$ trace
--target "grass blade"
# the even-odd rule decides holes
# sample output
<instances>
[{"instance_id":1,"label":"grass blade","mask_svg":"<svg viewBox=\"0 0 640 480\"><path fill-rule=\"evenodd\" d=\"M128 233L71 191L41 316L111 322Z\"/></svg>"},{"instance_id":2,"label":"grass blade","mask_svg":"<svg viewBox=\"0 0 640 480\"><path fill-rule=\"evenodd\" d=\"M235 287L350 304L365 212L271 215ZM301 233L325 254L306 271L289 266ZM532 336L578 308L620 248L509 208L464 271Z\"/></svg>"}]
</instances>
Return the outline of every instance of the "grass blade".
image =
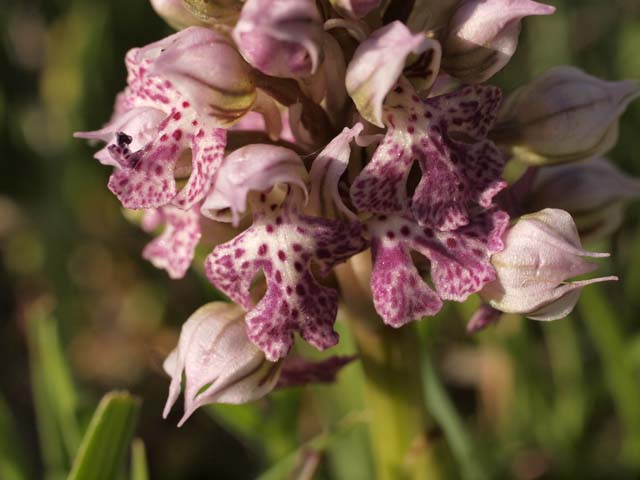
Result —
<instances>
[{"instance_id":1,"label":"grass blade","mask_svg":"<svg viewBox=\"0 0 640 480\"><path fill-rule=\"evenodd\" d=\"M76 413L77 401L70 371L58 335L56 322L42 306L34 305L28 315L28 329L31 381L37 420L39 439L48 478L60 478L68 469L79 445L80 437Z\"/></svg>"},{"instance_id":2,"label":"grass blade","mask_svg":"<svg viewBox=\"0 0 640 480\"><path fill-rule=\"evenodd\" d=\"M114 480L122 470L125 457L132 438L140 407L140 400L125 392L110 392L103 397L94 414L82 442L70 474L67 480Z\"/></svg>"},{"instance_id":3,"label":"grass blade","mask_svg":"<svg viewBox=\"0 0 640 480\"><path fill-rule=\"evenodd\" d=\"M608 386L612 397L615 403L625 434L622 454L627 463L633 466L640 466L640 390L634 370L627 352L629 344L618 323L619 316L613 305L604 294L601 287L594 285L588 289L588 294L583 295L578 304L580 314L587 327L590 337L600 357Z\"/></svg>"},{"instance_id":4,"label":"grass blade","mask_svg":"<svg viewBox=\"0 0 640 480\"><path fill-rule=\"evenodd\" d=\"M350 431L357 426L366 423L368 418L365 412L355 412L348 415L338 422L336 426L332 431L318 435L307 442L275 464L257 478L260 480L279 480L293 478L301 479L311 478L310 474L307 469L311 463L317 466L318 458L335 440ZM298 472L297 476L293 472Z\"/></svg>"},{"instance_id":5,"label":"grass blade","mask_svg":"<svg viewBox=\"0 0 640 480\"><path fill-rule=\"evenodd\" d=\"M148 480L149 477L145 446L143 442L140 438L137 438L133 441L131 450L132 454L130 480Z\"/></svg>"},{"instance_id":6,"label":"grass blade","mask_svg":"<svg viewBox=\"0 0 640 480\"><path fill-rule=\"evenodd\" d=\"M423 388L427 411L431 414L443 431L453 454L461 469L462 477L467 480L480 480L488 478L476 455L477 450L461 419L446 390L440 381L429 357L428 349L422 348L421 353L421 370L423 378Z\"/></svg>"}]
</instances>

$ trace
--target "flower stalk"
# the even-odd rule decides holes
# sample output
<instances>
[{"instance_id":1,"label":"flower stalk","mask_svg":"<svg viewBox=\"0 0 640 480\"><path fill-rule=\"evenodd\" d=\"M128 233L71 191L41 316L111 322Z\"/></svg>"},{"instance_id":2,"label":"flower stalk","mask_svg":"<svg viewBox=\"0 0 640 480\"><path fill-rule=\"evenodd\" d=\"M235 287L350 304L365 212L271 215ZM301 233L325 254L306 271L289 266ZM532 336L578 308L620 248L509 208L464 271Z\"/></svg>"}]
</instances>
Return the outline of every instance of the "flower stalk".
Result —
<instances>
[{"instance_id":1,"label":"flower stalk","mask_svg":"<svg viewBox=\"0 0 640 480\"><path fill-rule=\"evenodd\" d=\"M353 267L354 261L339 267L336 272L343 294L343 303L358 350L365 378L365 397L370 416L369 434L378 480L431 480L439 478L435 456L427 434L432 422L426 410L421 386L422 382L419 355L419 339L414 322L396 330L383 324L367 297L366 286L357 279L364 273Z\"/></svg>"}]
</instances>

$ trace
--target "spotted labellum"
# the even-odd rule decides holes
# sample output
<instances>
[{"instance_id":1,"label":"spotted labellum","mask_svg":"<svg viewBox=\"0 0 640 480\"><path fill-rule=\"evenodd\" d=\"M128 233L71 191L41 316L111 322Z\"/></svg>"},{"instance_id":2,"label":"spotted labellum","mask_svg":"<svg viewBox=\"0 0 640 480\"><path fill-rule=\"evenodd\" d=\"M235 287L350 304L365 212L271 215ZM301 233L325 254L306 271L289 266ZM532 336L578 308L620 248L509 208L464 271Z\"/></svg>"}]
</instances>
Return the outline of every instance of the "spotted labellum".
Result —
<instances>
[{"instance_id":1,"label":"spotted labellum","mask_svg":"<svg viewBox=\"0 0 640 480\"><path fill-rule=\"evenodd\" d=\"M113 117L103 128L75 136L106 144L94 157L113 171L107 185L126 209L141 211L141 228L157 236L143 249L143 256L174 279L186 275L195 258L203 258L207 281L231 300L204 305L184 324L177 346L163 365L172 379L165 417L184 389L185 411L181 424L201 405L214 402L241 403L259 399L275 388L334 380L339 371L356 357L328 357L312 363L295 352L296 337L323 352L339 343L335 317L342 305L365 304L391 329L437 314L447 301L461 302L478 293L484 302L466 327L470 333L495 323L503 311L541 320L559 319L570 312L584 286L616 277L569 280L592 272L598 265L585 259L606 257L583 250L578 233L606 217L612 205L620 218L623 205L639 197L638 183L596 156L610 150L616 138L618 119L639 90L634 82L605 82L568 67L555 69L510 94L484 82L510 63L525 17L552 14L555 8L529 0L382 2L375 0L229 0L209 2L152 0L153 8L179 32L126 54L127 86L116 98ZM526 175L510 185L502 176L509 161L529 164ZM354 299L345 277L365 286ZM610 234L620 222L608 222L599 237ZM574 161L558 167L547 164Z\"/></svg>"}]
</instances>

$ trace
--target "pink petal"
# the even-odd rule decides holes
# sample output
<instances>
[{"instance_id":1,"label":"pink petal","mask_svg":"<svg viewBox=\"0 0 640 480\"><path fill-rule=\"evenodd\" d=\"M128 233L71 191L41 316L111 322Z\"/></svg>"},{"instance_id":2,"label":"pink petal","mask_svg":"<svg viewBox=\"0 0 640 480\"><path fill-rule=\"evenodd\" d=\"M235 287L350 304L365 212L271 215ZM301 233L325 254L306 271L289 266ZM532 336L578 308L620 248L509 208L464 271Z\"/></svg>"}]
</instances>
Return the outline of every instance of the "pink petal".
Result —
<instances>
[{"instance_id":1,"label":"pink petal","mask_svg":"<svg viewBox=\"0 0 640 480\"><path fill-rule=\"evenodd\" d=\"M255 99L255 87L250 76L249 68L226 37L207 28L192 27L145 47L131 50L127 53L128 86L117 99L114 120L104 129L92 135L111 142L107 147L112 163L118 167L109 181L109 187L118 197L127 209L156 208L170 203L187 210L203 199L221 162L226 141L226 132L221 128L236 120L251 107ZM184 187L178 192L175 179L177 160L191 152L190 175ZM107 160L103 150L98 154L102 162ZM217 59L212 63L201 59Z\"/></svg>"},{"instance_id":2,"label":"pink petal","mask_svg":"<svg viewBox=\"0 0 640 480\"><path fill-rule=\"evenodd\" d=\"M247 211L247 198L250 191L262 192L279 183L296 185L306 193L306 184L307 172L298 154L288 148L265 144L252 144L236 150L227 157L219 171L214 187L203 204L202 211L204 215L215 220L222 221L226 220L221 211L229 209L231 213L232 224L237 225L242 215Z\"/></svg>"},{"instance_id":3,"label":"pink petal","mask_svg":"<svg viewBox=\"0 0 640 480\"><path fill-rule=\"evenodd\" d=\"M516 50L521 27L521 21L524 17L532 15L549 15L556 11L554 7L529 0L465 0L458 8L451 19L443 47L444 51L443 66L449 74L467 83L479 83L487 80L506 65Z\"/></svg>"},{"instance_id":4,"label":"pink petal","mask_svg":"<svg viewBox=\"0 0 640 480\"><path fill-rule=\"evenodd\" d=\"M217 126L228 126L238 119L251 108L255 100L256 91L250 67L241 57L228 37L208 28L193 27L182 31L162 41L162 52L153 59L149 73L170 81L185 99L191 103L193 107L203 119L209 117L218 121Z\"/></svg>"},{"instance_id":5,"label":"pink petal","mask_svg":"<svg viewBox=\"0 0 640 480\"><path fill-rule=\"evenodd\" d=\"M128 132L132 139L131 144L127 146L131 150L139 150L156 137L159 125L166 116L162 110L158 110L150 107L139 107L114 115L114 118L100 130L88 132L78 132L74 133L74 137L92 140L98 140L109 143L113 143L117 141L117 133L123 131ZM94 155L102 164L119 167L120 163L110 155L108 147L106 146Z\"/></svg>"},{"instance_id":6,"label":"pink petal","mask_svg":"<svg viewBox=\"0 0 640 480\"><path fill-rule=\"evenodd\" d=\"M331 141L316 158L313 163L310 174L311 180L311 188L309 202L309 209L315 214L327 217L335 217L337 213L352 220L356 220L355 214L349 210L342 200L338 187L339 181L347 168L351 151L351 142L363 131L363 125L358 122L353 128L344 128L342 132Z\"/></svg>"},{"instance_id":7,"label":"pink petal","mask_svg":"<svg viewBox=\"0 0 640 480\"><path fill-rule=\"evenodd\" d=\"M375 308L385 323L397 328L411 321L427 316L435 315L442 307L442 302L438 295L424 282L413 263L408 250L401 242L386 242L384 238L375 238L372 242L373 268L371 279L371 286Z\"/></svg>"},{"instance_id":8,"label":"pink petal","mask_svg":"<svg viewBox=\"0 0 640 480\"><path fill-rule=\"evenodd\" d=\"M133 209L153 208L171 203L185 209L190 208L204 197L210 188L213 177L222 160L226 141L226 131L218 128L207 130L199 128L195 131L188 120L179 110L164 121L155 140L140 150L131 153L128 147L129 135L118 136L118 142L109 146L109 152L122 168L114 172L109 181L109 188L121 201L124 207ZM178 192L174 175L174 169L182 153L186 152L191 147L193 158L192 172L186 185Z\"/></svg>"},{"instance_id":9,"label":"pink petal","mask_svg":"<svg viewBox=\"0 0 640 480\"><path fill-rule=\"evenodd\" d=\"M322 44L323 30L319 13L314 0L246 0L239 19L233 31L233 37L241 53L251 65L265 74L273 76L298 78L308 76L316 71L322 61Z\"/></svg>"},{"instance_id":10,"label":"pink petal","mask_svg":"<svg viewBox=\"0 0 640 480\"><path fill-rule=\"evenodd\" d=\"M143 226L148 228L155 223L165 223L165 228L161 235L148 244L143 251L143 257L148 260L157 268L165 269L171 278L182 278L190 266L194 256L196 247L201 236L199 206L196 206L189 210L182 210L173 206L166 206L153 211L158 214L152 214L154 218L145 215L147 221L143 221Z\"/></svg>"},{"instance_id":11,"label":"pink petal","mask_svg":"<svg viewBox=\"0 0 640 480\"><path fill-rule=\"evenodd\" d=\"M378 126L383 127L382 110L384 99L398 80L401 74L408 56L412 53L419 54L428 51L433 51L432 59L435 66L432 70L432 79L428 84L435 80L440 57L440 47L437 41L428 38L422 34L413 34L398 20L377 30L357 48L347 69L346 81L347 91L352 98L362 116L370 122Z\"/></svg>"}]
</instances>

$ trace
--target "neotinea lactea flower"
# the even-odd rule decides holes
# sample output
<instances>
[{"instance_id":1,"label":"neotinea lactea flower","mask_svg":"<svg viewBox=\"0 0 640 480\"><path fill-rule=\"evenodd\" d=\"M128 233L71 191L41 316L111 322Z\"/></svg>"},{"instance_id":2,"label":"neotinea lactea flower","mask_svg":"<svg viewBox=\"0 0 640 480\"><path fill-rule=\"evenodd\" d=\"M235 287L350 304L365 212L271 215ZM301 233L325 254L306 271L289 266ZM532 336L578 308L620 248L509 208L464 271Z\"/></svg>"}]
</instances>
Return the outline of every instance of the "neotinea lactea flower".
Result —
<instances>
[{"instance_id":1,"label":"neotinea lactea flower","mask_svg":"<svg viewBox=\"0 0 640 480\"><path fill-rule=\"evenodd\" d=\"M322 351L340 341L334 325L342 293L333 268L359 254L358 284L372 287L359 301L371 303L384 323L395 328L439 312L445 301L463 301L480 291L487 302L468 327L472 331L492 323L502 310L540 319L560 318L571 310L582 286L611 277L569 283L565 280L594 270L584 258L605 256L582 250L571 215L552 208L511 221L526 205L511 209L499 200L508 186L502 175L511 153L532 163L582 158L610 147L620 113L636 93L635 83L605 83L572 69L554 70L515 93L501 109L502 95L496 86L477 85L505 66L515 49L524 16L550 14L554 8L527 0L483 0L408 3L350 0L333 0L334 8L309 0L186 0L181 3L153 0L154 7L173 25L191 27L127 54L128 85L116 100L113 117L104 128L76 136L107 142L95 158L114 169L108 186L127 209L143 210L142 227L148 231L162 230L142 254L174 279L183 276L205 243L209 252L203 265L209 282L236 304L211 303L196 312L184 325L177 347L164 364L172 379L165 416L176 400L185 377L185 419L204 402L251 402L279 386L330 380L352 357L326 359L313 365L289 355L296 335ZM530 196L542 195L554 204L554 188L535 185ZM589 189L574 188L583 204L589 204ZM598 204L609 197L601 190L591 198ZM576 181L594 184L590 175L581 174Z\"/></svg>"}]
</instances>

